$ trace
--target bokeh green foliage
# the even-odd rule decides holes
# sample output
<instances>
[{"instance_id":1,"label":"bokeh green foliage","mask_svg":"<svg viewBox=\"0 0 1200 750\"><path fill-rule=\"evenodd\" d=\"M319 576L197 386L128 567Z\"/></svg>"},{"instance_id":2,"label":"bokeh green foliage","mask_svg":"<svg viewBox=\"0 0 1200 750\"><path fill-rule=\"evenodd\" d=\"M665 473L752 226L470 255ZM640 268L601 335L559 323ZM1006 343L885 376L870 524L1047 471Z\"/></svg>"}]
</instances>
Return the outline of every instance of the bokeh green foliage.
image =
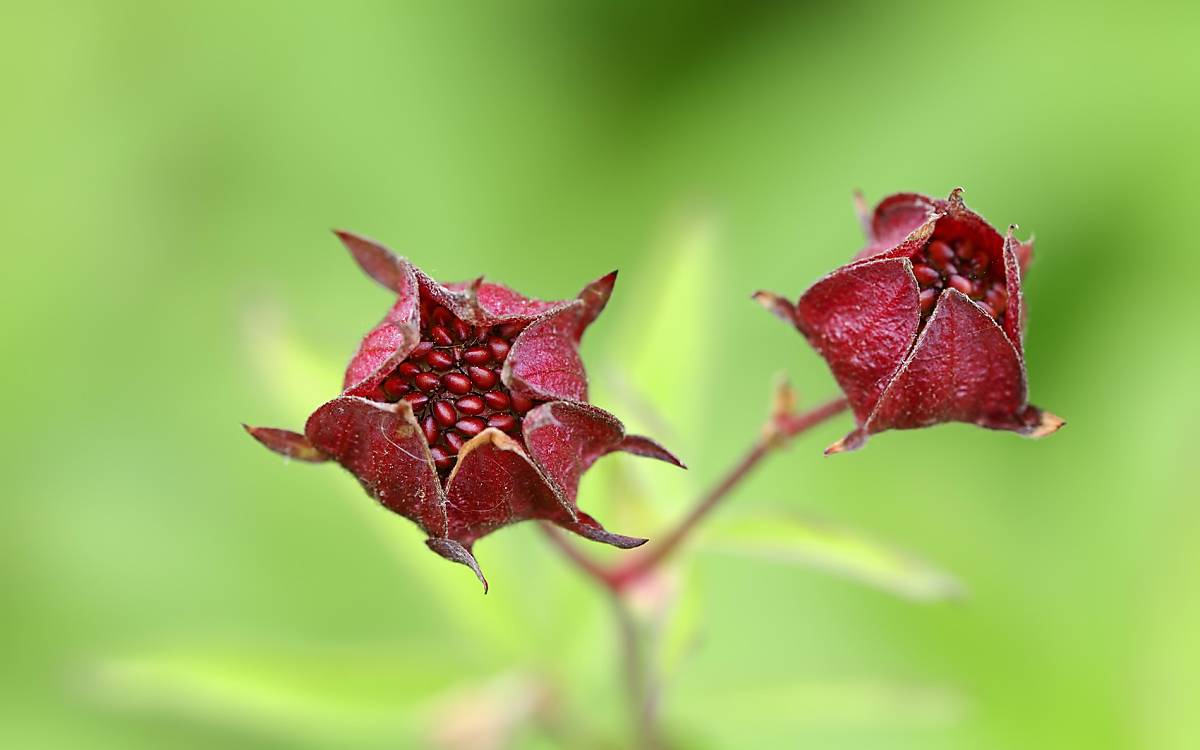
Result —
<instances>
[{"instance_id":1,"label":"bokeh green foliage","mask_svg":"<svg viewBox=\"0 0 1200 750\"><path fill-rule=\"evenodd\" d=\"M1200 563L1194 430L1200 422L1193 220L1200 196L1198 7L1194 4L698 3L357 3L319 8L293 4L111 2L5 3L0 62L6 108L0 123L0 213L6 230L0 387L4 404L0 739L10 747L420 747L455 715L529 718L517 747L581 746L584 735L620 747L625 732L610 618L600 598L525 525L493 535L476 548L494 587L486 598L468 573L427 553L414 527L377 509L336 468L283 465L239 432L238 421L294 426L339 384L339 367L388 300L348 262L327 229L344 226L379 237L441 279L487 275L544 298L565 295L612 268L622 270L615 297L584 345L598 401L678 448L691 472L609 458L585 481L580 503L618 531L653 535L756 434L774 374L787 370L808 404L834 393L829 374L799 338L748 300L760 286L793 295L860 246L848 193L965 188L968 203L1001 225L1016 221L1039 239L1026 291L1032 318L1027 344L1033 400L1070 420L1066 430L1040 444L961 426L877 437L862 453L825 459L819 449L846 430L846 418L803 439L748 483L645 604L679 603L668 629L666 726L686 747L1011 748L1200 747ZM934 561L970 592L959 602L916 603L867 585L878 559L860 556L849 580L794 563L836 560L865 539L882 539ZM771 543L807 545L808 555L731 555L718 527L759 529L768 515L832 519Z\"/></svg>"}]
</instances>

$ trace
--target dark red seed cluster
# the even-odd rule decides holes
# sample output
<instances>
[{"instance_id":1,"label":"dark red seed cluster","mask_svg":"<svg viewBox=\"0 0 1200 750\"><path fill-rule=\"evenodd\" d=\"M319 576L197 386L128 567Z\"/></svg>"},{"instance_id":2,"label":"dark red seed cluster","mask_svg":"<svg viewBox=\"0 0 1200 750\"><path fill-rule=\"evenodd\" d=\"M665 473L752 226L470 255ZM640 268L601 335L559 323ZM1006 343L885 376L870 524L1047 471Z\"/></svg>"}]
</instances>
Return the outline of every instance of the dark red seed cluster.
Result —
<instances>
[{"instance_id":1,"label":"dark red seed cluster","mask_svg":"<svg viewBox=\"0 0 1200 750\"><path fill-rule=\"evenodd\" d=\"M500 373L514 340L524 328L523 322L479 327L466 323L443 306L424 300L421 309L421 340L405 360L380 384L382 398L392 402L402 399L410 404L428 442L435 465L443 477L448 475L462 446L489 426L521 439L521 417L539 402L510 392L501 382Z\"/></svg>"},{"instance_id":2,"label":"dark red seed cluster","mask_svg":"<svg viewBox=\"0 0 1200 750\"><path fill-rule=\"evenodd\" d=\"M987 251L977 248L965 239L933 239L923 250L913 257L913 271L921 290L919 298L923 319L932 313L937 299L943 289L954 288L972 299L993 318L1002 324L1007 302L1004 274L999 259L992 258Z\"/></svg>"}]
</instances>

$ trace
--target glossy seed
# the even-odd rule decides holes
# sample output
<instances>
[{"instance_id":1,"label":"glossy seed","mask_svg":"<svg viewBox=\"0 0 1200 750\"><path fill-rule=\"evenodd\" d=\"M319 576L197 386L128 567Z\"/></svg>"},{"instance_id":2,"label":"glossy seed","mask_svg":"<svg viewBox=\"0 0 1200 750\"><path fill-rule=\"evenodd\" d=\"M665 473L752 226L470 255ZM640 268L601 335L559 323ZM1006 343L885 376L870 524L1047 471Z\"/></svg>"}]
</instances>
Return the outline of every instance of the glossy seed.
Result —
<instances>
[{"instance_id":1,"label":"glossy seed","mask_svg":"<svg viewBox=\"0 0 1200 750\"><path fill-rule=\"evenodd\" d=\"M495 371L475 366L467 367L467 373L474 384L481 389L489 389L495 385L498 380L498 376Z\"/></svg>"},{"instance_id":2,"label":"glossy seed","mask_svg":"<svg viewBox=\"0 0 1200 750\"><path fill-rule=\"evenodd\" d=\"M457 414L454 406L446 401L436 401L432 407L432 413L437 422L443 427L449 427L455 424L457 420Z\"/></svg>"},{"instance_id":3,"label":"glossy seed","mask_svg":"<svg viewBox=\"0 0 1200 750\"><path fill-rule=\"evenodd\" d=\"M939 281L941 277L939 272L930 266L922 264L913 265L913 272L919 284L923 287L929 287Z\"/></svg>"},{"instance_id":4,"label":"glossy seed","mask_svg":"<svg viewBox=\"0 0 1200 750\"><path fill-rule=\"evenodd\" d=\"M984 302L977 302L976 304L986 312L990 317L995 318L996 314L992 307L988 303Z\"/></svg>"},{"instance_id":5,"label":"glossy seed","mask_svg":"<svg viewBox=\"0 0 1200 750\"><path fill-rule=\"evenodd\" d=\"M509 397L505 392L498 390L494 390L483 393L483 399L487 406L496 410L504 410L508 409L511 403Z\"/></svg>"},{"instance_id":6,"label":"glossy seed","mask_svg":"<svg viewBox=\"0 0 1200 750\"><path fill-rule=\"evenodd\" d=\"M982 275L986 273L990 263L990 257L985 253L979 253L975 260L975 270L978 275Z\"/></svg>"},{"instance_id":7,"label":"glossy seed","mask_svg":"<svg viewBox=\"0 0 1200 750\"><path fill-rule=\"evenodd\" d=\"M922 314L927 315L932 311L939 292L935 289L925 289L920 293L919 300Z\"/></svg>"},{"instance_id":8,"label":"glossy seed","mask_svg":"<svg viewBox=\"0 0 1200 750\"><path fill-rule=\"evenodd\" d=\"M434 347L434 343L431 341L420 341L410 354L411 359L419 360L424 358Z\"/></svg>"},{"instance_id":9,"label":"glossy seed","mask_svg":"<svg viewBox=\"0 0 1200 750\"><path fill-rule=\"evenodd\" d=\"M943 241L935 240L928 245L927 252L929 257L934 265L939 268L953 261L956 256L953 249Z\"/></svg>"},{"instance_id":10,"label":"glossy seed","mask_svg":"<svg viewBox=\"0 0 1200 750\"><path fill-rule=\"evenodd\" d=\"M435 419L431 416L427 416L422 422L421 426L427 442L431 444L437 441L440 431Z\"/></svg>"},{"instance_id":11,"label":"glossy seed","mask_svg":"<svg viewBox=\"0 0 1200 750\"><path fill-rule=\"evenodd\" d=\"M495 428L507 432L514 430L518 424L516 417L508 413L494 414L487 420L487 426Z\"/></svg>"},{"instance_id":12,"label":"glossy seed","mask_svg":"<svg viewBox=\"0 0 1200 750\"><path fill-rule=\"evenodd\" d=\"M468 415L477 415L484 411L485 407L485 402L484 398L474 394L459 399L456 403L457 410Z\"/></svg>"},{"instance_id":13,"label":"glossy seed","mask_svg":"<svg viewBox=\"0 0 1200 750\"><path fill-rule=\"evenodd\" d=\"M474 347L463 351L463 360L470 365L479 366L488 364L491 358L491 356L488 349L481 347Z\"/></svg>"},{"instance_id":14,"label":"glossy seed","mask_svg":"<svg viewBox=\"0 0 1200 750\"><path fill-rule=\"evenodd\" d=\"M450 455L439 446L435 446L430 449L430 453L437 468L445 470L451 467L454 462L454 457Z\"/></svg>"},{"instance_id":15,"label":"glossy seed","mask_svg":"<svg viewBox=\"0 0 1200 750\"><path fill-rule=\"evenodd\" d=\"M452 325L453 332L459 340L465 340L471 337L473 333L472 328L465 321L456 318L453 322Z\"/></svg>"},{"instance_id":16,"label":"glossy seed","mask_svg":"<svg viewBox=\"0 0 1200 750\"><path fill-rule=\"evenodd\" d=\"M533 406L533 400L521 394L513 393L511 396L511 403L512 407L516 412L521 413L529 411Z\"/></svg>"},{"instance_id":17,"label":"glossy seed","mask_svg":"<svg viewBox=\"0 0 1200 750\"><path fill-rule=\"evenodd\" d=\"M459 372L451 372L442 376L441 383L447 390L456 395L466 395L472 388L471 379Z\"/></svg>"},{"instance_id":18,"label":"glossy seed","mask_svg":"<svg viewBox=\"0 0 1200 750\"><path fill-rule=\"evenodd\" d=\"M487 345L492 357L498 362L503 361L509 352L510 346L508 342L503 339L496 337L490 338Z\"/></svg>"},{"instance_id":19,"label":"glossy seed","mask_svg":"<svg viewBox=\"0 0 1200 750\"><path fill-rule=\"evenodd\" d=\"M385 395L393 401L399 399L411 390L411 386L404 382L399 378L393 376L385 380L381 387Z\"/></svg>"},{"instance_id":20,"label":"glossy seed","mask_svg":"<svg viewBox=\"0 0 1200 750\"><path fill-rule=\"evenodd\" d=\"M476 417L469 417L458 421L455 426L457 430L469 436L475 436L484 430L487 426L483 419Z\"/></svg>"},{"instance_id":21,"label":"glossy seed","mask_svg":"<svg viewBox=\"0 0 1200 750\"><path fill-rule=\"evenodd\" d=\"M974 286L970 280L958 274L949 275L947 282L948 286L957 290L968 296L974 292Z\"/></svg>"},{"instance_id":22,"label":"glossy seed","mask_svg":"<svg viewBox=\"0 0 1200 750\"><path fill-rule=\"evenodd\" d=\"M407 378L412 378L421 372L420 368L415 362L407 361L399 365L396 371L398 375Z\"/></svg>"},{"instance_id":23,"label":"glossy seed","mask_svg":"<svg viewBox=\"0 0 1200 750\"><path fill-rule=\"evenodd\" d=\"M434 307L430 316L433 321L438 324L443 324L447 323L453 319L453 316L447 308L439 305L439 306Z\"/></svg>"},{"instance_id":24,"label":"glossy seed","mask_svg":"<svg viewBox=\"0 0 1200 750\"><path fill-rule=\"evenodd\" d=\"M429 400L428 396L422 393L414 391L403 396L403 400L409 403L414 411L418 410L426 404Z\"/></svg>"},{"instance_id":25,"label":"glossy seed","mask_svg":"<svg viewBox=\"0 0 1200 750\"><path fill-rule=\"evenodd\" d=\"M433 369L445 370L455 365L455 358L451 352L444 350L435 350L428 353L426 361Z\"/></svg>"},{"instance_id":26,"label":"glossy seed","mask_svg":"<svg viewBox=\"0 0 1200 750\"><path fill-rule=\"evenodd\" d=\"M964 240L957 243L955 249L958 257L964 259L972 259L976 254L976 249L972 244Z\"/></svg>"},{"instance_id":27,"label":"glossy seed","mask_svg":"<svg viewBox=\"0 0 1200 750\"><path fill-rule=\"evenodd\" d=\"M423 391L430 392L434 390L438 387L439 379L435 373L429 372L423 372L416 375L414 379L414 384Z\"/></svg>"},{"instance_id":28,"label":"glossy seed","mask_svg":"<svg viewBox=\"0 0 1200 750\"><path fill-rule=\"evenodd\" d=\"M467 438L465 438L457 432L448 432L443 435L446 444L457 454L465 443Z\"/></svg>"},{"instance_id":29,"label":"glossy seed","mask_svg":"<svg viewBox=\"0 0 1200 750\"><path fill-rule=\"evenodd\" d=\"M449 329L441 325L436 325L430 329L429 335L437 344L445 346L450 345L455 341Z\"/></svg>"}]
</instances>

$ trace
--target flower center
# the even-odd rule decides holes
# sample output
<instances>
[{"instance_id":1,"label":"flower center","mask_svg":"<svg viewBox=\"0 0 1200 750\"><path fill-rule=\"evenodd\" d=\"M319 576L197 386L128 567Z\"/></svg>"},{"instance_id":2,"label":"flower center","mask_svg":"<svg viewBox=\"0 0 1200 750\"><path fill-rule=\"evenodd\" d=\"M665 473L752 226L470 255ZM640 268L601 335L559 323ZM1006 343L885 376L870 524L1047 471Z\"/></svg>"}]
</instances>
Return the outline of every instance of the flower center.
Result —
<instances>
[{"instance_id":1,"label":"flower center","mask_svg":"<svg viewBox=\"0 0 1200 750\"><path fill-rule=\"evenodd\" d=\"M945 288L953 288L968 296L996 321L1002 324L1007 303L1007 295L1003 270L987 251L976 247L967 239L934 239L912 258L914 274L921 290L919 297L923 323L933 311L937 298Z\"/></svg>"},{"instance_id":2,"label":"flower center","mask_svg":"<svg viewBox=\"0 0 1200 750\"><path fill-rule=\"evenodd\" d=\"M463 444L490 426L521 440L521 417L540 402L510 392L501 382L500 373L514 340L527 324L513 322L490 326L474 326L460 319L443 306L423 299L421 309L421 340L409 355L380 385L382 399L393 403L402 399L409 403L429 445L434 462L443 480L449 473Z\"/></svg>"}]
</instances>

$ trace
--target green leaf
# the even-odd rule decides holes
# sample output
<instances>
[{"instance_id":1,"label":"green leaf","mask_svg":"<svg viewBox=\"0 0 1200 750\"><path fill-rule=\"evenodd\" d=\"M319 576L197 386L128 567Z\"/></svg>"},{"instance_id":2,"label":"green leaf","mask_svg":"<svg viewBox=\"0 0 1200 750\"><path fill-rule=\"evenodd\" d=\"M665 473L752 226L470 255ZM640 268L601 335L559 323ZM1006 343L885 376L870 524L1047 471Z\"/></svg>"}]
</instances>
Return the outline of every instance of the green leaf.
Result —
<instances>
[{"instance_id":1,"label":"green leaf","mask_svg":"<svg viewBox=\"0 0 1200 750\"><path fill-rule=\"evenodd\" d=\"M619 369L601 370L597 379L605 393L623 407L622 417L641 430L648 430L664 440L672 438L665 430L685 438L704 424L704 410L700 408L708 387L707 376L713 349L714 306L711 302L718 277L716 260L717 234L714 218L704 212L694 211L675 220L638 281L627 290L630 299L621 303L622 315L608 323L622 334L610 339L620 350L605 361L620 362ZM690 374L685 378L678 377L681 372Z\"/></svg>"},{"instance_id":2,"label":"green leaf","mask_svg":"<svg viewBox=\"0 0 1200 750\"><path fill-rule=\"evenodd\" d=\"M696 461L704 442L711 359L718 320L714 304L719 276L717 268L717 230L712 215L696 210L674 219L637 278L619 281L617 295L601 323L609 331L608 356L587 356L590 367L592 401L614 412L631 432L653 436L687 463ZM694 474L644 459L629 458L601 462L584 477L580 498L593 514L603 516L612 528L627 523L631 529L652 526L693 491Z\"/></svg>"},{"instance_id":3,"label":"green leaf","mask_svg":"<svg viewBox=\"0 0 1200 750\"><path fill-rule=\"evenodd\" d=\"M960 598L965 592L959 582L951 575L911 555L875 541L854 530L827 523L781 515L768 517L743 518L723 523L705 536L705 547L718 552L813 567L829 573L851 579L912 601L931 602Z\"/></svg>"},{"instance_id":4,"label":"green leaf","mask_svg":"<svg viewBox=\"0 0 1200 750\"><path fill-rule=\"evenodd\" d=\"M284 737L299 741L342 746L372 744L411 736L420 726L420 706L431 693L447 688L446 675L461 675L462 668L444 648L412 648L392 647L364 649L197 644L109 659L98 664L88 673L85 685L97 699L110 706L137 711L150 711L255 733ZM436 653L444 654L437 661L431 657Z\"/></svg>"},{"instance_id":5,"label":"green leaf","mask_svg":"<svg viewBox=\"0 0 1200 750\"><path fill-rule=\"evenodd\" d=\"M819 679L748 685L727 685L722 689L711 690L691 701L688 711L701 716L719 715L725 726L733 727L744 724L782 728L808 727L813 728L942 728L959 724L969 711L969 700L954 686L905 682L878 677L863 678Z\"/></svg>"}]
</instances>

